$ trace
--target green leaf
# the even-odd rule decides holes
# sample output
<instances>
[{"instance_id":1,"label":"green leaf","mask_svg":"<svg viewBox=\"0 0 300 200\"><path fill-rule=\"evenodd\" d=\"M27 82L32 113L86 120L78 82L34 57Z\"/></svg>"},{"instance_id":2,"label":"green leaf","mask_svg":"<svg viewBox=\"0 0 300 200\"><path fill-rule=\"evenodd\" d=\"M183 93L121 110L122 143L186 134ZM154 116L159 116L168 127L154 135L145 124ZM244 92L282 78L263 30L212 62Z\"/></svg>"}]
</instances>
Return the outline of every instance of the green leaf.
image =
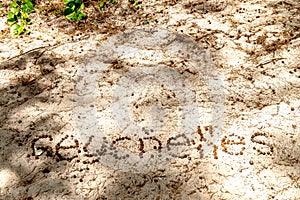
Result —
<instances>
[{"instance_id":1,"label":"green leaf","mask_svg":"<svg viewBox=\"0 0 300 200\"><path fill-rule=\"evenodd\" d=\"M83 10L85 7L83 2L80 6L79 10Z\"/></svg>"},{"instance_id":2,"label":"green leaf","mask_svg":"<svg viewBox=\"0 0 300 200\"><path fill-rule=\"evenodd\" d=\"M21 14L20 13L20 12L19 8L17 8L13 7L12 9L11 7L11 12L15 15Z\"/></svg>"},{"instance_id":3,"label":"green leaf","mask_svg":"<svg viewBox=\"0 0 300 200\"><path fill-rule=\"evenodd\" d=\"M77 15L77 20L82 20L85 16L86 15L80 12L78 12Z\"/></svg>"},{"instance_id":4,"label":"green leaf","mask_svg":"<svg viewBox=\"0 0 300 200\"><path fill-rule=\"evenodd\" d=\"M8 12L8 19L13 18L15 18L15 16L13 12Z\"/></svg>"},{"instance_id":5,"label":"green leaf","mask_svg":"<svg viewBox=\"0 0 300 200\"><path fill-rule=\"evenodd\" d=\"M75 11L76 6L74 2L70 2L67 7L68 7L74 11Z\"/></svg>"},{"instance_id":6,"label":"green leaf","mask_svg":"<svg viewBox=\"0 0 300 200\"><path fill-rule=\"evenodd\" d=\"M31 25L31 20L29 19L25 19L24 23L29 25L30 23Z\"/></svg>"},{"instance_id":7,"label":"green leaf","mask_svg":"<svg viewBox=\"0 0 300 200\"><path fill-rule=\"evenodd\" d=\"M68 7L64 10L64 15L67 16L74 12L74 10Z\"/></svg>"},{"instance_id":8,"label":"green leaf","mask_svg":"<svg viewBox=\"0 0 300 200\"><path fill-rule=\"evenodd\" d=\"M106 3L104 2L106 1L99 1L98 4L100 8L104 8Z\"/></svg>"},{"instance_id":9,"label":"green leaf","mask_svg":"<svg viewBox=\"0 0 300 200\"><path fill-rule=\"evenodd\" d=\"M115 0L108 0L112 3L115 3L117 1Z\"/></svg>"},{"instance_id":10,"label":"green leaf","mask_svg":"<svg viewBox=\"0 0 300 200\"><path fill-rule=\"evenodd\" d=\"M68 4L72 2L74 2L74 0L64 0L64 4Z\"/></svg>"},{"instance_id":11,"label":"green leaf","mask_svg":"<svg viewBox=\"0 0 300 200\"><path fill-rule=\"evenodd\" d=\"M85 14L84 14L79 11L78 12L74 12L66 16L66 18L73 20L78 21L82 20L85 16Z\"/></svg>"},{"instance_id":12,"label":"green leaf","mask_svg":"<svg viewBox=\"0 0 300 200\"><path fill-rule=\"evenodd\" d=\"M28 19L29 17L28 13L24 12L22 14L22 19Z\"/></svg>"},{"instance_id":13,"label":"green leaf","mask_svg":"<svg viewBox=\"0 0 300 200\"><path fill-rule=\"evenodd\" d=\"M15 1L10 4L10 8L17 8L19 6Z\"/></svg>"},{"instance_id":14,"label":"green leaf","mask_svg":"<svg viewBox=\"0 0 300 200\"><path fill-rule=\"evenodd\" d=\"M29 13L33 11L34 11L34 7L32 3L33 2L28 1L27 3L21 5L22 11L28 13Z\"/></svg>"},{"instance_id":15,"label":"green leaf","mask_svg":"<svg viewBox=\"0 0 300 200\"><path fill-rule=\"evenodd\" d=\"M19 24L15 24L11 26L10 30L11 34L16 35L20 26Z\"/></svg>"},{"instance_id":16,"label":"green leaf","mask_svg":"<svg viewBox=\"0 0 300 200\"><path fill-rule=\"evenodd\" d=\"M8 18L7 21L8 24L11 25L15 24L17 22L15 18Z\"/></svg>"},{"instance_id":17,"label":"green leaf","mask_svg":"<svg viewBox=\"0 0 300 200\"><path fill-rule=\"evenodd\" d=\"M23 24L22 23L19 27L18 31L18 35L22 34L24 32L25 28Z\"/></svg>"},{"instance_id":18,"label":"green leaf","mask_svg":"<svg viewBox=\"0 0 300 200\"><path fill-rule=\"evenodd\" d=\"M76 14L77 13L73 12L65 17L68 19L76 20L77 18Z\"/></svg>"},{"instance_id":19,"label":"green leaf","mask_svg":"<svg viewBox=\"0 0 300 200\"><path fill-rule=\"evenodd\" d=\"M11 26L11 33L14 35L19 35L23 33L25 29L23 24L19 25L20 24L15 24Z\"/></svg>"},{"instance_id":20,"label":"green leaf","mask_svg":"<svg viewBox=\"0 0 300 200\"><path fill-rule=\"evenodd\" d=\"M67 4L66 9L64 11L64 15L65 15L67 19L78 20L84 19L82 18L85 17L85 14L81 13L80 10L83 10L85 7L84 3L80 3L83 1L79 0L64 0L64 3Z\"/></svg>"}]
</instances>

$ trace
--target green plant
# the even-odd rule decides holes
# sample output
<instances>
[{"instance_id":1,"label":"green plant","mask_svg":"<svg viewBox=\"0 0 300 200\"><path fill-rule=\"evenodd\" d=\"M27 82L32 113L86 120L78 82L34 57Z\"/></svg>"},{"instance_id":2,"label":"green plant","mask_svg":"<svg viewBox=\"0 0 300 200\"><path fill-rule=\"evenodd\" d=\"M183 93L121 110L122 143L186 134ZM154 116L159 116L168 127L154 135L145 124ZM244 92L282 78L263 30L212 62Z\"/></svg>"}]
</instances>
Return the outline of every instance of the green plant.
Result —
<instances>
[{"instance_id":1,"label":"green plant","mask_svg":"<svg viewBox=\"0 0 300 200\"><path fill-rule=\"evenodd\" d=\"M147 20L143 20L143 24L149 24L150 22L153 23L157 23L159 22L155 19L156 20L151 20L149 23L149 20L145 19Z\"/></svg>"},{"instance_id":2,"label":"green plant","mask_svg":"<svg viewBox=\"0 0 300 200\"><path fill-rule=\"evenodd\" d=\"M135 7L139 9L142 8L142 4L141 6L142 2L141 1L135 0L129 0L129 2L135 6L137 6Z\"/></svg>"},{"instance_id":3,"label":"green plant","mask_svg":"<svg viewBox=\"0 0 300 200\"><path fill-rule=\"evenodd\" d=\"M98 3L99 7L102 9L106 6L108 2L113 3L113 4L117 1L115 0L99 0Z\"/></svg>"},{"instance_id":4,"label":"green plant","mask_svg":"<svg viewBox=\"0 0 300 200\"><path fill-rule=\"evenodd\" d=\"M66 18L78 21L82 20L86 15L85 14L81 12L85 7L83 2L80 0L64 0L64 4L66 4L66 7L64 11L64 16L65 14Z\"/></svg>"},{"instance_id":5,"label":"green plant","mask_svg":"<svg viewBox=\"0 0 300 200\"><path fill-rule=\"evenodd\" d=\"M25 32L27 33L28 31L29 30L25 29L25 25L27 25L31 23L29 17L29 13L33 12L34 10L34 6L32 2L32 0L14 0L10 5L10 12L8 12L8 16L7 23L12 26L11 27L10 30L12 35L19 35Z\"/></svg>"}]
</instances>

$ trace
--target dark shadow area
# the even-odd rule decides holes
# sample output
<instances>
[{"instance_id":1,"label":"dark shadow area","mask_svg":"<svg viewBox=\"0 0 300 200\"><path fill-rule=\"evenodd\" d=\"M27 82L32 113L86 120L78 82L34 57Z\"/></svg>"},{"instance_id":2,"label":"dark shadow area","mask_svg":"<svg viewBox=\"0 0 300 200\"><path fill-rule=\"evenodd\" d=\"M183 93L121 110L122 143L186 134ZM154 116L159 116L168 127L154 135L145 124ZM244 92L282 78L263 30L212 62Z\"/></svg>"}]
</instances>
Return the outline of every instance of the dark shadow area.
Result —
<instances>
[{"instance_id":1,"label":"dark shadow area","mask_svg":"<svg viewBox=\"0 0 300 200\"><path fill-rule=\"evenodd\" d=\"M120 199L124 199L128 200L133 199L187 199L202 199L201 190L200 188L206 188L207 186L201 184L197 185L191 185L191 179L197 177L192 174L192 172L182 172L178 171L168 172L164 170L157 170L159 171L152 172L145 174L129 173L119 172L110 180L109 187L104 190L104 194L99 196L97 199L101 200L106 198L114 200Z\"/></svg>"},{"instance_id":2,"label":"dark shadow area","mask_svg":"<svg viewBox=\"0 0 300 200\"><path fill-rule=\"evenodd\" d=\"M34 132L35 128L40 128L37 126L31 126L32 131L17 131L4 129L0 129L1 137L1 144L0 148L1 154L0 156L1 162L0 166L1 170L6 169L10 170L18 177L19 181L9 189L10 194L3 196L0 195L1 199L32 199L36 197L40 194L45 195L50 194L58 194L59 191L64 192L69 190L69 185L64 181L60 179L52 179L49 175L50 172L64 171L66 166L61 162L52 157L47 157L44 155L38 156L34 156L34 149L31 148L34 138L41 134L40 132ZM44 126L48 119L40 119L42 123L40 125ZM54 122L48 121L52 124Z\"/></svg>"},{"instance_id":3,"label":"dark shadow area","mask_svg":"<svg viewBox=\"0 0 300 200\"><path fill-rule=\"evenodd\" d=\"M299 181L300 179L300 137L299 124L296 123L300 121L300 119L295 119L293 123L290 124L290 127L282 128L276 128L280 134L275 134L271 131L273 127L266 127L262 129L262 131L272 136L271 138L270 136L270 142L271 144L274 148L274 154L273 152L274 157L273 162L278 165L286 166L289 170L293 171L297 171L297 173L293 175L295 179L296 177ZM300 107L297 108L291 107L291 112L288 116L292 118L296 118L295 117L293 113L294 111L296 113L299 112ZM287 174L289 174L289 171L286 171ZM297 184L300 185L300 182Z\"/></svg>"},{"instance_id":4,"label":"dark shadow area","mask_svg":"<svg viewBox=\"0 0 300 200\"><path fill-rule=\"evenodd\" d=\"M60 179L54 179L49 176L50 172L63 172L67 166L64 157L56 154L43 147L39 148L35 143L41 138L45 139L45 135L53 136L62 134L61 130L65 123L60 119L56 113L46 113L36 118L28 124L29 120L22 117L16 117L20 111L36 104L41 103L47 104L55 102L55 94L51 94L51 90L59 84L60 79L57 78L61 75L55 71L57 65L65 62L64 59L59 58L52 54L43 53L43 49L39 49L22 55L0 64L0 70L11 70L17 73L29 67L38 69L35 74L24 73L20 76L15 78L10 85L0 89L1 96L0 101L0 169L9 169L21 180L9 190L15 194L12 196L0 196L1 199L32 199L39 194L56 194L64 191L68 191L70 187L67 182ZM30 119L32 113L26 113ZM53 146L50 140L48 145ZM13 115L14 120L10 120ZM40 149L42 153L37 153ZM27 123L24 127L23 123Z\"/></svg>"},{"instance_id":5,"label":"dark shadow area","mask_svg":"<svg viewBox=\"0 0 300 200\"><path fill-rule=\"evenodd\" d=\"M5 88L1 89L0 90L1 97L0 102L0 106L2 106L0 113L0 128L2 127L8 117L12 114L14 114L12 111L17 108L30 101L36 101L46 102L50 97L41 93L52 90L58 83L58 78L60 75L55 72L55 67L57 64L65 62L63 59L52 57L40 57L32 59L31 56L35 55L39 55L42 53L39 51L37 52L30 52L29 55L26 54L22 56L4 63L0 64L0 69L7 69L15 71L21 70L25 70L26 67L31 67L38 66L39 70L37 71L38 75L29 73L16 77L15 80L12 80L14 83Z\"/></svg>"},{"instance_id":6,"label":"dark shadow area","mask_svg":"<svg viewBox=\"0 0 300 200\"><path fill-rule=\"evenodd\" d=\"M31 63L33 63L41 66L42 67L46 66L47 64L52 65L52 67L62 61L57 58L52 58L44 56L44 55L51 46L43 46L28 51L28 52L23 53L14 57L10 58L7 60L1 63L0 64L0 70L4 69L15 70L23 70L26 68L26 64ZM44 62L39 59L43 57ZM49 73L51 71L50 69Z\"/></svg>"},{"instance_id":7,"label":"dark shadow area","mask_svg":"<svg viewBox=\"0 0 300 200\"><path fill-rule=\"evenodd\" d=\"M281 50L291 43L293 41L300 37L300 22L297 16L300 16L300 4L295 1L278 1L274 0L266 3L267 5L263 9L271 9L272 11L273 18L266 20L266 22L259 25L251 27L250 32L254 33L259 31L257 29L262 33L257 39L250 42L255 45L262 46L262 48L259 48L260 50L255 49L250 51L244 50L253 58L257 58L271 53L275 53L279 50ZM269 31L261 31L264 30L268 30L269 27L272 28L272 26L277 26L280 28L276 34L270 33L278 39L274 40L270 40ZM258 14L256 18L260 18L260 16L263 11L259 9ZM239 12L244 13L243 9L239 9Z\"/></svg>"},{"instance_id":8,"label":"dark shadow area","mask_svg":"<svg viewBox=\"0 0 300 200\"><path fill-rule=\"evenodd\" d=\"M300 22L298 18L300 14L300 2L294 1L286 1L282 0L284 1L274 1L268 2L267 6L272 9L274 15L278 15L278 16L282 15L285 16L278 21L274 20L267 23L268 26L281 23L283 26L282 35L282 39L280 39L270 44L264 45L264 50L268 52L275 52L275 51L280 49L285 45L287 45L292 41L300 37L299 30L300 32ZM269 37L262 37L263 41L259 41L262 43L267 43L266 40Z\"/></svg>"},{"instance_id":9,"label":"dark shadow area","mask_svg":"<svg viewBox=\"0 0 300 200\"><path fill-rule=\"evenodd\" d=\"M212 1L203 0L197 1L199 0L190 0L189 2L184 4L184 8L191 11L191 12L195 12L203 14L211 12L219 12L225 9L226 8L228 3L225 1L218 1L210 0Z\"/></svg>"}]
</instances>

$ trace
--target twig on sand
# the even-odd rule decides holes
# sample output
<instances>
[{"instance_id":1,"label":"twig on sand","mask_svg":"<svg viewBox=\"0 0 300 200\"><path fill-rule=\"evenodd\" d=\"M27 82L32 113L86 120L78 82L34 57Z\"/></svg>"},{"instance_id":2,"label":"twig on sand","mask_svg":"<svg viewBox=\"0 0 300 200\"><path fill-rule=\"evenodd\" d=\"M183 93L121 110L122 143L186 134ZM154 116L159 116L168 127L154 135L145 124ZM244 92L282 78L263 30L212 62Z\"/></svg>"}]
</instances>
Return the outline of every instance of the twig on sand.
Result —
<instances>
[{"instance_id":1,"label":"twig on sand","mask_svg":"<svg viewBox=\"0 0 300 200\"><path fill-rule=\"evenodd\" d=\"M255 66L255 68L259 67L260 66L268 64L274 61L283 60L281 59L285 59L287 58L280 57L278 58L274 58L267 60L264 61Z\"/></svg>"},{"instance_id":2,"label":"twig on sand","mask_svg":"<svg viewBox=\"0 0 300 200\"><path fill-rule=\"evenodd\" d=\"M35 61L36 60L42 56L45 52L56 48L63 45L70 43L73 43L81 41L82 39L86 39L90 37L90 35L83 35L83 36L75 40L71 41L63 42L59 42L55 44L51 45L50 44L46 46L37 47L25 52L18 55L12 57L6 60L6 62L22 56L28 54L28 53L36 51L42 49L46 49L42 51L39 55L35 57ZM36 63L36 62L37 61L33 62Z\"/></svg>"}]
</instances>

